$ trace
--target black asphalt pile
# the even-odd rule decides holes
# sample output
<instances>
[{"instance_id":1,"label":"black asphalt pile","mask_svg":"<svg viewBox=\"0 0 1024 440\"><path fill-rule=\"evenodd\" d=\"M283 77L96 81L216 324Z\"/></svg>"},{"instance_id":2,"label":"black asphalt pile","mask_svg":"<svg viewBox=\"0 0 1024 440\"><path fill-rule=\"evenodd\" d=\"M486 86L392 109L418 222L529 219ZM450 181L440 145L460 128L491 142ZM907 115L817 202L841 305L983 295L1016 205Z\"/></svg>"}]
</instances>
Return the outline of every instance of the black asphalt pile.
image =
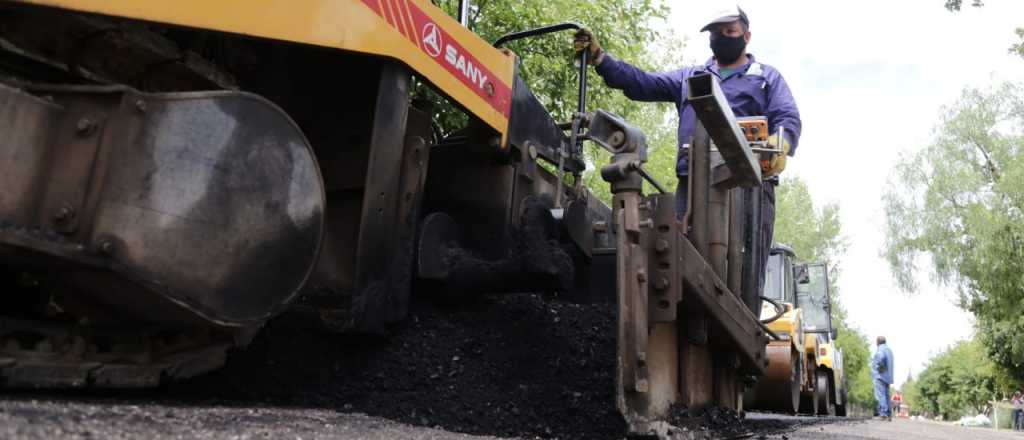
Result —
<instances>
[{"instance_id":1,"label":"black asphalt pile","mask_svg":"<svg viewBox=\"0 0 1024 440\"><path fill-rule=\"evenodd\" d=\"M760 439L773 438L777 435L784 439L786 434L804 426L822 423L833 423L849 419L800 417L762 413L742 419L735 410L720 408L712 408L694 412L681 407L675 407L671 410L669 422L675 426L689 432L698 434L698 438L720 439L724 440L746 438L756 438Z\"/></svg>"},{"instance_id":2,"label":"black asphalt pile","mask_svg":"<svg viewBox=\"0 0 1024 440\"><path fill-rule=\"evenodd\" d=\"M322 408L364 413L419 426L437 427L451 431L495 436L592 439L621 438L624 427L614 405L615 316L611 304L581 305L554 301L535 295L488 296L468 305L440 305L427 300L414 301L409 318L384 339L345 338L325 333L288 314L271 322L247 348L232 354L225 369L163 390L173 399L219 404L259 404Z\"/></svg>"}]
</instances>

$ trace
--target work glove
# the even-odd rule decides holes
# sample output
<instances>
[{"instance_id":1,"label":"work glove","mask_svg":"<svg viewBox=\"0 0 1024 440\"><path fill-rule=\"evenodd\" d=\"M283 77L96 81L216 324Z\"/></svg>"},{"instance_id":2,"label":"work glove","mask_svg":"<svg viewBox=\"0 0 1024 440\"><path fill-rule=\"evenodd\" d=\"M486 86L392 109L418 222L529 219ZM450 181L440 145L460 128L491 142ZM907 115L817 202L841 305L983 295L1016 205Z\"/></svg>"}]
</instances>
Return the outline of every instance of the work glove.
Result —
<instances>
[{"instance_id":1,"label":"work glove","mask_svg":"<svg viewBox=\"0 0 1024 440\"><path fill-rule=\"evenodd\" d=\"M790 150L790 145L787 139L783 136L781 139L782 144L781 153L777 155L766 163L768 164L762 163L762 173L765 178L779 175L785 169L787 157ZM769 136L768 142L768 146L775 148L779 147L780 136L774 135L776 136Z\"/></svg>"},{"instance_id":2,"label":"work glove","mask_svg":"<svg viewBox=\"0 0 1024 440\"><path fill-rule=\"evenodd\" d=\"M587 29L581 29L575 34L574 41L574 49L578 59L583 50L589 50L588 55L588 64L593 65L597 65L603 58L604 53L597 39L591 31Z\"/></svg>"}]
</instances>

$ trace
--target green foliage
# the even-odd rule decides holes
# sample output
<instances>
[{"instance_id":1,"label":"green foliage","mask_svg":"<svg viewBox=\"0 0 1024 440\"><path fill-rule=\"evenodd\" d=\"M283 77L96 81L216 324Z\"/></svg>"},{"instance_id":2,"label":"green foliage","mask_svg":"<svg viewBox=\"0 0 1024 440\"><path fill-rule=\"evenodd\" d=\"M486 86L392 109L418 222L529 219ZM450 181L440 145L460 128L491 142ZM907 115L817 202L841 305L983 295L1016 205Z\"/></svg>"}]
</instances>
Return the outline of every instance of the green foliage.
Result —
<instances>
[{"instance_id":1,"label":"green foliage","mask_svg":"<svg viewBox=\"0 0 1024 440\"><path fill-rule=\"evenodd\" d=\"M909 412L913 415L919 415L923 414L922 408L923 402L917 382L913 377L909 377L902 385L900 391L903 397L903 404L909 408Z\"/></svg>"},{"instance_id":2,"label":"green foliage","mask_svg":"<svg viewBox=\"0 0 1024 440\"><path fill-rule=\"evenodd\" d=\"M868 363L870 356L869 342L866 336L856 328L849 327L845 322L840 320L837 325L839 332L836 345L843 350L845 372L847 380L848 398L851 404L861 407L868 408L875 406L872 382Z\"/></svg>"},{"instance_id":3,"label":"green foliage","mask_svg":"<svg viewBox=\"0 0 1024 440\"><path fill-rule=\"evenodd\" d=\"M774 237L776 242L790 245L802 261L826 262L833 271L838 267L838 257L846 252L848 245L846 238L841 234L841 223L839 217L839 206L833 202L820 207L815 206L806 183L798 177L785 177L776 189L776 217Z\"/></svg>"},{"instance_id":4,"label":"green foliage","mask_svg":"<svg viewBox=\"0 0 1024 440\"><path fill-rule=\"evenodd\" d=\"M960 11L963 4L963 0L946 0L945 5L946 8L951 11ZM979 7L984 6L983 0L972 0L971 7Z\"/></svg>"},{"instance_id":5,"label":"green foliage","mask_svg":"<svg viewBox=\"0 0 1024 440\"><path fill-rule=\"evenodd\" d=\"M977 339L958 342L940 354L931 359L925 369L914 382L903 386L910 398L909 402L916 413L927 413L931 415L941 415L948 420L979 413L985 409L987 402L998 396L1004 396L1013 389L1001 381L999 368L989 360L984 347Z\"/></svg>"},{"instance_id":6,"label":"green foliage","mask_svg":"<svg viewBox=\"0 0 1024 440\"><path fill-rule=\"evenodd\" d=\"M976 315L980 339L996 363L1017 375L1017 380L1024 380L1024 276L1024 175L1024 139L1020 127L1024 126L1024 87L1008 83L986 90L969 89L964 91L959 101L946 109L932 143L915 154L902 156L884 196L888 231L884 253L900 287L907 291L915 291L919 257L930 257L933 279L958 289L960 306Z\"/></svg>"},{"instance_id":7,"label":"green foliage","mask_svg":"<svg viewBox=\"0 0 1024 440\"><path fill-rule=\"evenodd\" d=\"M505 34L567 21L580 23L592 29L608 52L637 63L638 67L653 69L661 67L658 63L673 61L652 53L649 43L666 37L651 26L651 19L665 19L669 8L657 0L642 0L623 2L582 2L566 0L556 0L512 2L479 0L473 2L474 7L469 27L486 40L493 41ZM568 121L575 110L577 95L577 72L573 65L572 32L564 32L512 42L506 46L521 57L520 73L534 92L557 120ZM619 92L603 86L591 69L591 88L588 98L593 107L610 109L623 116L639 114L648 109L647 105L626 100ZM450 0L441 3L454 11L458 1Z\"/></svg>"},{"instance_id":8,"label":"green foliage","mask_svg":"<svg viewBox=\"0 0 1024 440\"><path fill-rule=\"evenodd\" d=\"M1016 54L1024 58L1024 28L1017 28L1015 32L1021 40L1021 42L1011 45L1009 52L1012 54ZM945 7L951 11L960 11L964 0L946 0ZM971 7L980 7L984 6L983 0L973 0Z\"/></svg>"},{"instance_id":9,"label":"green foliage","mask_svg":"<svg viewBox=\"0 0 1024 440\"><path fill-rule=\"evenodd\" d=\"M1018 43L1012 45L1009 49L1010 53L1015 53L1024 59L1024 28L1016 28L1015 32L1017 36L1021 41Z\"/></svg>"}]
</instances>

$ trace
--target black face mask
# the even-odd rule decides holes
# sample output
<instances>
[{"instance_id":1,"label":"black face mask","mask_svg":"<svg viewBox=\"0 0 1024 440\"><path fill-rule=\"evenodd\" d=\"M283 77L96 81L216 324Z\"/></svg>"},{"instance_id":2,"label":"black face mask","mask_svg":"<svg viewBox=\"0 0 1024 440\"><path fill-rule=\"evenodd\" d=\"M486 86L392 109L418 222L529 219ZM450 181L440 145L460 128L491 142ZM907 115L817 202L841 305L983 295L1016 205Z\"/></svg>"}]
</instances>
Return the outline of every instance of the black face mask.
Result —
<instances>
[{"instance_id":1,"label":"black face mask","mask_svg":"<svg viewBox=\"0 0 1024 440\"><path fill-rule=\"evenodd\" d=\"M710 47L717 61L722 64L731 64L739 59L746 45L743 35L735 37L729 37L724 35L720 35L710 42Z\"/></svg>"}]
</instances>

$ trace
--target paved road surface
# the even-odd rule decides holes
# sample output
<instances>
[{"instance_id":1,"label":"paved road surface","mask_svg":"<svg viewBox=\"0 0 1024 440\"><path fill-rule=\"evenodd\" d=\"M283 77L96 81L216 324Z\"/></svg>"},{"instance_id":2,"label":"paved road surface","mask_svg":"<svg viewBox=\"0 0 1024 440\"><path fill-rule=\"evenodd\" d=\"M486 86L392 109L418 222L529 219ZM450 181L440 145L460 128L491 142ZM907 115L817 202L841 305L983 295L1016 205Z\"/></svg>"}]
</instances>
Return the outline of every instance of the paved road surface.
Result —
<instances>
[{"instance_id":1,"label":"paved road surface","mask_svg":"<svg viewBox=\"0 0 1024 440\"><path fill-rule=\"evenodd\" d=\"M234 407L191 405L169 405L163 402L60 399L0 396L0 439L20 440L37 439L155 439L223 439L238 440L261 439L295 439L312 440L355 439L378 440L400 439L421 440L499 440L493 437L472 436L435 429L405 425L388 420L359 414L347 414L329 410L265 407ZM1024 440L1024 434L984 429L959 427L935 422L900 420L890 422L781 416L768 414L751 414L750 426L766 428L743 438L771 440L805 440L814 439L837 440L893 439L900 440L958 440L963 439L996 440L1006 439Z\"/></svg>"},{"instance_id":2,"label":"paved road surface","mask_svg":"<svg viewBox=\"0 0 1024 440\"><path fill-rule=\"evenodd\" d=\"M0 399L0 439L11 440L34 439L75 439L87 440L110 439L142 439L163 440L167 439L228 440L270 439L277 440L357 439L374 440L408 439L413 440L486 440L491 438L457 434L421 427L414 427L360 414L344 414L333 411L314 409L244 408L189 406L172 406L150 403L72 402L57 400L16 399Z\"/></svg>"},{"instance_id":3,"label":"paved road surface","mask_svg":"<svg viewBox=\"0 0 1024 440\"><path fill-rule=\"evenodd\" d=\"M1024 433L1017 433L1006 431L995 431L991 429L958 427L945 423L899 419L890 422L877 421L873 420L853 423L837 423L806 426L792 433L784 434L790 440L809 440L813 439L834 440L890 439L895 440L997 440L1010 439L1019 440L1024 439ZM764 437L766 439L780 439L784 438L781 434Z\"/></svg>"}]
</instances>

